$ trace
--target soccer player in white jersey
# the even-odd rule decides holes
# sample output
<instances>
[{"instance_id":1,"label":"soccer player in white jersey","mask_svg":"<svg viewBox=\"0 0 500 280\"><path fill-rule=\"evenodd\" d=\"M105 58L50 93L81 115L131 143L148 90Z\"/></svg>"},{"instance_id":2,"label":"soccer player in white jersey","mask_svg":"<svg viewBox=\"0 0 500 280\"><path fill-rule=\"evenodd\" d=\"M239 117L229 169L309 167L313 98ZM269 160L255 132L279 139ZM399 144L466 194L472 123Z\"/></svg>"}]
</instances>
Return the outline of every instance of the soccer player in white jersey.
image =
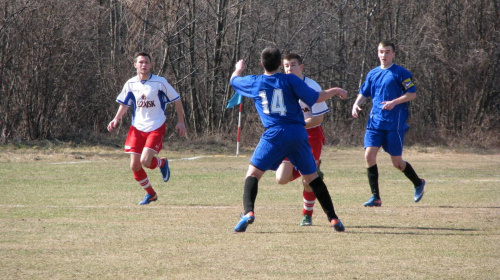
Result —
<instances>
[{"instance_id":1,"label":"soccer player in white jersey","mask_svg":"<svg viewBox=\"0 0 500 280\"><path fill-rule=\"evenodd\" d=\"M318 168L318 173L320 177L324 177L322 173L319 169L320 158L323 146L325 142L325 138L321 124L324 118L324 114L330 111L325 101L317 103L310 107L300 99L299 103L303 113L310 146ZM318 92L322 91L320 85L313 80L303 75L304 66L303 61L301 56L295 53L288 53L283 60L283 66L286 74L294 74L304 81L311 88ZM313 191L307 182L302 178L303 190L303 204L301 226L312 226L312 218L316 197ZM280 184L285 184L300 177L300 173L287 158L285 159L276 171L276 181ZM339 96L342 100L346 98L346 91L341 91Z\"/></svg>"},{"instance_id":2,"label":"soccer player in white jersey","mask_svg":"<svg viewBox=\"0 0 500 280\"><path fill-rule=\"evenodd\" d=\"M357 118L358 112L362 110L360 106L364 103L367 98L371 98L372 108L367 122L364 140L365 158L369 185L373 196L363 206L368 207L380 207L382 202L379 190L379 177L376 159L378 152L381 147L390 155L394 167L400 170L414 185L414 202L419 202L424 194L425 180L420 178L411 165L402 158L404 139L405 134L409 128L407 121L409 113L409 102L417 97L416 89L411 72L401 66L393 63L396 54L394 42L383 41L378 44L378 57L381 65L370 71L361 87L357 98L352 108L352 117Z\"/></svg>"},{"instance_id":3,"label":"soccer player in white jersey","mask_svg":"<svg viewBox=\"0 0 500 280\"><path fill-rule=\"evenodd\" d=\"M260 75L252 75L242 76L245 66L243 59L237 62L233 73L230 82L235 91L245 97L252 98L262 123L266 130L261 136L260 141L254 151L247 171L244 185L243 198L244 213L232 231L237 232L245 232L248 225L255 221L255 215L254 211L259 181L267 170L276 170L282 162L284 158L288 158L298 169L307 183L311 186L331 225L335 231L340 232L346 230L336 214L328 189L317 173L317 168L308 140L303 113L299 105L300 99L310 106L317 102L324 101L342 92L346 95L345 90L338 88L330 88L319 93L311 88L295 75L280 73L281 59L281 53L276 47L270 47L263 50L261 54L261 64L264 69L264 73Z\"/></svg>"},{"instance_id":4,"label":"soccer player in white jersey","mask_svg":"<svg viewBox=\"0 0 500 280\"><path fill-rule=\"evenodd\" d=\"M147 204L158 199L158 195L153 188L143 167L151 169L159 168L165 183L170 179L170 171L167 158L158 158L157 156L163 145L163 139L166 128L166 117L165 112L166 104L174 102L178 120L175 130L181 136L185 136L186 130L184 123L183 106L179 95L165 78L155 75L151 73L152 63L150 55L141 51L134 56L134 66L137 71L137 75L127 81L116 100L120 105L115 117L108 125L108 131L113 131L127 111L132 106L132 122L125 143L124 152L130 154L130 165L134 178L146 192L146 195L139 205Z\"/></svg>"}]
</instances>

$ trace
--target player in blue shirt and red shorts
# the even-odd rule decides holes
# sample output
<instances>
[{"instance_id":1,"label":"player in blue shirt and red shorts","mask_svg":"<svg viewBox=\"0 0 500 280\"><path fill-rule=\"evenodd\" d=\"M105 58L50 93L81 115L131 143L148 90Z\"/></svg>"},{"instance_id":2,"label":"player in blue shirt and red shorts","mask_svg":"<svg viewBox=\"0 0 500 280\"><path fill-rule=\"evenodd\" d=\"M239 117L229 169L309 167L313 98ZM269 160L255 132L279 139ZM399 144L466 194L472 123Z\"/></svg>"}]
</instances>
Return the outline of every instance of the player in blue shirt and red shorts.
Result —
<instances>
[{"instance_id":1,"label":"player in blue shirt and red shorts","mask_svg":"<svg viewBox=\"0 0 500 280\"><path fill-rule=\"evenodd\" d=\"M127 111L129 107L132 107L132 122L125 143L124 152L130 154L130 166L135 179L146 192L144 199L138 205L144 205L157 200L158 196L153 188L143 167L150 169L159 168L163 179L166 183L170 177L170 171L167 158L158 158L157 155L163 147L163 138L165 133L166 127L165 123L166 119L165 113L166 105L173 102L177 111L178 123L174 129L183 137L186 133L182 103L179 95L167 81L165 78L154 75L151 72L152 64L150 55L141 51L134 56L134 66L137 71L137 75L126 82L122 90L116 100L120 105L115 117L108 125L108 131L113 131Z\"/></svg>"},{"instance_id":2,"label":"player in blue shirt and red shorts","mask_svg":"<svg viewBox=\"0 0 500 280\"><path fill-rule=\"evenodd\" d=\"M372 98L372 108L367 122L364 140L365 156L368 180L373 196L363 205L369 207L378 207L382 205L379 188L379 177L376 159L380 146L390 155L394 167L402 171L405 175L414 185L414 201L419 202L424 195L425 180L420 178L410 164L402 159L402 154L405 134L409 128L407 122L409 111L408 106L410 101L416 98L416 87L413 82L411 72L400 66L393 63L395 56L395 45L389 41L382 41L378 47L378 55L381 65L371 70L367 75L352 109L352 117L357 118L358 112L362 110L360 106L364 103L367 98Z\"/></svg>"},{"instance_id":3,"label":"player in blue shirt and red shorts","mask_svg":"<svg viewBox=\"0 0 500 280\"><path fill-rule=\"evenodd\" d=\"M230 81L232 86L236 92L243 96L252 98L263 125L266 129L253 153L245 179L243 199L244 213L234 228L234 232L245 232L248 225L255 221L254 207L258 191L258 183L265 171L277 169L285 157L299 170L305 180L311 187L318 201L326 214L331 225L335 231L344 231L345 228L335 212L331 197L326 186L323 181L318 175L315 160L311 152L302 111L298 101L301 100L310 106L317 102L321 102L330 98L335 95L346 94L344 90L339 88L331 88L318 93L296 76L292 74L284 74L279 72L281 64L281 52L276 48L270 47L264 49L261 54L261 64L264 69L264 75L255 75L241 76L245 66L243 59L237 62Z\"/></svg>"},{"instance_id":4,"label":"player in blue shirt and red shorts","mask_svg":"<svg viewBox=\"0 0 500 280\"><path fill-rule=\"evenodd\" d=\"M323 179L323 173L319 170L320 166L322 149L325 142L325 138L322 126L324 115L330 111L325 101L316 103L311 107L299 100L299 103L304 115L305 126L309 139L309 143L311 147L312 153L316 161L319 176ZM289 53L283 57L284 72L287 74L295 74L307 84L311 88L318 92L322 91L320 85L313 80L303 75L304 66L302 58L299 54L293 53ZM311 188L308 183L302 180L303 188L302 197L303 201L302 216L299 226L312 226L312 218L316 198ZM276 180L278 184L285 184L298 178L301 176L300 172L292 165L288 159L285 159L276 171ZM340 99L345 99L347 95L339 95ZM340 91L342 93L348 93Z\"/></svg>"}]
</instances>

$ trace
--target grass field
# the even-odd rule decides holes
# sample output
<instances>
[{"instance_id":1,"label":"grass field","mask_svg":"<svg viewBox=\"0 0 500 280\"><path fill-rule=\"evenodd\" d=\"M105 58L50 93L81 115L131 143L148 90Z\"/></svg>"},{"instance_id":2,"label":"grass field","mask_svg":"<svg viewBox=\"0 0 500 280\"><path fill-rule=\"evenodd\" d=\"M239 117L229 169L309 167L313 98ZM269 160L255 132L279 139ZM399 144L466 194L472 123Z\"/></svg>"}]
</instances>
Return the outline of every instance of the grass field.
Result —
<instances>
[{"instance_id":1,"label":"grass field","mask_svg":"<svg viewBox=\"0 0 500 280\"><path fill-rule=\"evenodd\" d=\"M346 227L346 233L333 233L321 208L317 204L313 227L299 227L302 187L298 181L284 186L275 185L273 172L266 173L260 183L256 206L256 221L243 234L233 234L232 229L238 221L242 206L243 183L249 156L248 152L242 156L205 154L196 151L176 152L163 151L170 159L172 177L168 183L163 183L158 170L148 171L149 177L159 196L159 201L146 206L135 205L145 196L128 169L129 161L119 148L32 148L14 149L0 146L0 279L373 279L498 279L500 274L500 156L499 151L475 153L433 148L408 148L404 156L427 182L426 194L420 203L413 203L413 187L402 173L393 168L387 155L381 152L378 163L383 206L379 208L363 208L362 203L370 197L362 149L327 148L323 153L322 168L338 214Z\"/></svg>"}]
</instances>

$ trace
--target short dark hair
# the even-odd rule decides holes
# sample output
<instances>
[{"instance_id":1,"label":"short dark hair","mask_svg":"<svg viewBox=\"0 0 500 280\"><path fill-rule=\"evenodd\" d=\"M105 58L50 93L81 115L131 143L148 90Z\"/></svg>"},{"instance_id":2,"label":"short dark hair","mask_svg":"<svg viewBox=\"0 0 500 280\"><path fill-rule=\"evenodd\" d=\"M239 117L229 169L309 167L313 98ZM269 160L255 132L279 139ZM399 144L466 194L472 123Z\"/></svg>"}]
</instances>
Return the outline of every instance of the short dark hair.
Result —
<instances>
[{"instance_id":1,"label":"short dark hair","mask_svg":"<svg viewBox=\"0 0 500 280\"><path fill-rule=\"evenodd\" d=\"M298 61L299 65L302 65L303 63L302 57L298 54L294 53L287 53L289 54L285 55L283 59L286 60L291 61L289 60L296 59Z\"/></svg>"},{"instance_id":2,"label":"short dark hair","mask_svg":"<svg viewBox=\"0 0 500 280\"><path fill-rule=\"evenodd\" d=\"M279 49L274 47L267 47L262 51L261 56L261 61L265 70L270 72L273 71L277 70L281 64L281 53Z\"/></svg>"},{"instance_id":3,"label":"short dark hair","mask_svg":"<svg viewBox=\"0 0 500 280\"><path fill-rule=\"evenodd\" d=\"M151 61L151 57L148 53L144 52L137 52L136 54L135 52L134 58L134 62L136 62L137 58L137 57L141 56L148 57L151 63L152 59Z\"/></svg>"},{"instance_id":4,"label":"short dark hair","mask_svg":"<svg viewBox=\"0 0 500 280\"><path fill-rule=\"evenodd\" d=\"M396 48L394 43L392 41L386 40L384 40L379 43L379 46L385 47L389 46L391 47L393 52L396 52Z\"/></svg>"}]
</instances>

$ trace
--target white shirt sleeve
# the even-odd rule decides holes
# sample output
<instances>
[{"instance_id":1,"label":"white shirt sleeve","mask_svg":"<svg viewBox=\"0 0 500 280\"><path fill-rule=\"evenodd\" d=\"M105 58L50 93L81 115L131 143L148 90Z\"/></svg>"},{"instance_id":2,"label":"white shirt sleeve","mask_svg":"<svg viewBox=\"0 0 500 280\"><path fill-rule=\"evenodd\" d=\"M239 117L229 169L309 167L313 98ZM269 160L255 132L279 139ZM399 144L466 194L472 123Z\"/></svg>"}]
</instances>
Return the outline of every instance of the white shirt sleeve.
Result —
<instances>
[{"instance_id":1,"label":"white shirt sleeve","mask_svg":"<svg viewBox=\"0 0 500 280\"><path fill-rule=\"evenodd\" d=\"M301 102L300 103L304 113L304 116L306 119L311 117L312 116L318 116L326 113L330 111L326 103L326 102L315 103L310 109L305 103ZM321 92L322 90L319 84L313 80L305 76L304 81L307 85L313 89L318 92Z\"/></svg>"}]
</instances>

